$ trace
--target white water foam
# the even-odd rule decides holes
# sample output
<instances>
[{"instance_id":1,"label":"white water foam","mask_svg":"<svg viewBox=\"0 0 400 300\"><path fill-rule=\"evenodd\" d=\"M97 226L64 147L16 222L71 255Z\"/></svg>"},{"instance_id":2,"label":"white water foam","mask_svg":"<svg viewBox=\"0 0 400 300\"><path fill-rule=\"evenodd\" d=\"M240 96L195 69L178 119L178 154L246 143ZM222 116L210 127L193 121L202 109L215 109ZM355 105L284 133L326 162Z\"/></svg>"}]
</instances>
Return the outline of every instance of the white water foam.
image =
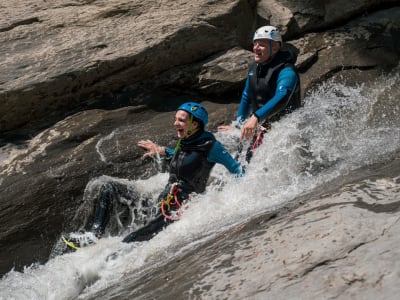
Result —
<instances>
[{"instance_id":1,"label":"white water foam","mask_svg":"<svg viewBox=\"0 0 400 300\"><path fill-rule=\"evenodd\" d=\"M213 182L205 194L193 196L189 208L178 222L171 225L148 242L125 244L120 242L123 237L104 238L97 244L73 253L54 258L44 265L26 267L24 272L11 271L0 281L1 299L84 299L109 286L117 283L123 279L126 274L140 274L147 268L155 268L161 262L218 234L235 224L240 223L255 216L280 207L298 196L326 183L359 167L384 160L400 149L400 130L398 124L398 113L392 120L388 117L393 109L399 111L398 101L393 101L395 107L379 108L380 117L376 115L381 93L397 96L390 90L399 85L398 74L383 81L387 86L378 85L374 87L349 87L336 83L327 83L323 85L307 98L305 107L294 112L273 125L271 132L266 135L263 145L257 151L243 178L234 178L221 166L216 166L212 172ZM166 174L160 174L147 180L132 182L146 192L157 193L163 186L167 178ZM217 133L218 138L230 149L235 149L235 140L239 133L235 131L227 134ZM386 112L386 116L382 117L382 111Z\"/></svg>"}]
</instances>

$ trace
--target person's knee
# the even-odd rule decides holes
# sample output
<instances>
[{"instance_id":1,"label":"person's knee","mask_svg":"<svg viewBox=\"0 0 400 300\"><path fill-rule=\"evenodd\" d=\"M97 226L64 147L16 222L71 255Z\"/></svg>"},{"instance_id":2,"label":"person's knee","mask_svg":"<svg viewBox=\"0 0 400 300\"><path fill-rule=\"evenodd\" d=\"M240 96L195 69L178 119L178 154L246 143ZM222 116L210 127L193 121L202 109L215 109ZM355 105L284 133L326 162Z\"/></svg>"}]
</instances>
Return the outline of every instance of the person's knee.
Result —
<instances>
[{"instance_id":1,"label":"person's knee","mask_svg":"<svg viewBox=\"0 0 400 300\"><path fill-rule=\"evenodd\" d=\"M112 182L105 182L107 183L103 183L100 189L100 193L113 193L114 191L114 184L113 186Z\"/></svg>"}]
</instances>

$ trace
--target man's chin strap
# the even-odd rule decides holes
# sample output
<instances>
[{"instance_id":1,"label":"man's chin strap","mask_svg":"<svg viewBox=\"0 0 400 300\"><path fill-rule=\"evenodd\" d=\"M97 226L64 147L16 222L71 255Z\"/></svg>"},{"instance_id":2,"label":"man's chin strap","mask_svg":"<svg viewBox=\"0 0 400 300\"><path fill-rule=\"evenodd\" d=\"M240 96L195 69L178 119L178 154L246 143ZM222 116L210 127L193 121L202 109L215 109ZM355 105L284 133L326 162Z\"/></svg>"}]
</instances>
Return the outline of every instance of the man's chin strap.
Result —
<instances>
[{"instance_id":1,"label":"man's chin strap","mask_svg":"<svg viewBox=\"0 0 400 300\"><path fill-rule=\"evenodd\" d=\"M193 116L194 115L190 114L189 124L189 128L184 138L179 138L175 148L174 149L174 153L175 153L179 150L181 141L182 139L186 139L193 135L194 134L199 130L199 127L196 128L192 130L193 120Z\"/></svg>"},{"instance_id":2,"label":"man's chin strap","mask_svg":"<svg viewBox=\"0 0 400 300\"><path fill-rule=\"evenodd\" d=\"M272 59L272 53L273 41L271 38L270 43L270 48L269 46L270 49L269 60Z\"/></svg>"}]
</instances>

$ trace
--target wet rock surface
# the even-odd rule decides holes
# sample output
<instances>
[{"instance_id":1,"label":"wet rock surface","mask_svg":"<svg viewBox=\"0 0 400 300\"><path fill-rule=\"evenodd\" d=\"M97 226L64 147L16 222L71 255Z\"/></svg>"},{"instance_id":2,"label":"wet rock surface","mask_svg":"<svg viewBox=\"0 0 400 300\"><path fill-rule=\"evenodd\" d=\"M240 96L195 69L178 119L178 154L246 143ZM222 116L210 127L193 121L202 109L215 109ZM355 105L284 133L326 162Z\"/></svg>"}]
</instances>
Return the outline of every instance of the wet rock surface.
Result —
<instances>
[{"instance_id":1,"label":"wet rock surface","mask_svg":"<svg viewBox=\"0 0 400 300\"><path fill-rule=\"evenodd\" d=\"M2 152L0 166L0 274L31 263L46 261L55 238L63 230L76 229L79 225L72 222L76 209L80 205L86 183L92 178L103 174L132 179L150 175L157 171L151 160L141 160L142 151L135 146L138 139L149 138L161 144L173 145L175 135L170 125L173 112L177 105L189 98L203 102L210 112L210 129L214 131L218 124L230 122L234 116L252 55L250 51L252 31L272 13L261 13L261 8L283 6L285 1L261 1L257 6L255 1L198 1L189 3L185 1L48 1L8 1L0 5L0 51L5 59L0 62L3 71L0 77L0 141ZM384 1L384 10L376 6L383 1L358 1L351 13L328 17L328 13L312 6L308 7L319 22L311 22L304 7L287 7L273 12L272 25L280 25L289 43L299 50L297 64L300 70L303 93L308 94L315 85L328 78L338 76L352 84L374 81L380 74L398 65L400 54L400 9L391 1ZM329 9L343 10L342 1L333 1ZM288 22L274 23L274 17Z\"/></svg>"}]
</instances>

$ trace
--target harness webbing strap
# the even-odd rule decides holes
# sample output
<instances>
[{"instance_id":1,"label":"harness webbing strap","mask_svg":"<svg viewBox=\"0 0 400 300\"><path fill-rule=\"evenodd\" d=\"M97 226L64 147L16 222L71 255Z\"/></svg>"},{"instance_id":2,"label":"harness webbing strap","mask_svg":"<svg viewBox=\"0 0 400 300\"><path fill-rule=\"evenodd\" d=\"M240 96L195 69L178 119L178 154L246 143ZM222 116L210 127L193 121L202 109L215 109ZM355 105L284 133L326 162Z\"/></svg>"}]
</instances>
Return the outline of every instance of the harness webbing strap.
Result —
<instances>
[{"instance_id":1,"label":"harness webbing strap","mask_svg":"<svg viewBox=\"0 0 400 300\"><path fill-rule=\"evenodd\" d=\"M174 184L171 188L171 190L166 199L161 200L161 210L162 214L165 218L169 220L174 221L179 219L182 213L182 206L177 197L179 190L176 184ZM176 216L170 216L167 212L171 211L171 205L179 207L178 212ZM167 211L165 210L165 206L167 207Z\"/></svg>"},{"instance_id":2,"label":"harness webbing strap","mask_svg":"<svg viewBox=\"0 0 400 300\"><path fill-rule=\"evenodd\" d=\"M262 144L264 135L268 130L268 129L263 126L260 125L259 128L257 135L257 137L254 142L252 146L252 150L256 149L256 148Z\"/></svg>"}]
</instances>

